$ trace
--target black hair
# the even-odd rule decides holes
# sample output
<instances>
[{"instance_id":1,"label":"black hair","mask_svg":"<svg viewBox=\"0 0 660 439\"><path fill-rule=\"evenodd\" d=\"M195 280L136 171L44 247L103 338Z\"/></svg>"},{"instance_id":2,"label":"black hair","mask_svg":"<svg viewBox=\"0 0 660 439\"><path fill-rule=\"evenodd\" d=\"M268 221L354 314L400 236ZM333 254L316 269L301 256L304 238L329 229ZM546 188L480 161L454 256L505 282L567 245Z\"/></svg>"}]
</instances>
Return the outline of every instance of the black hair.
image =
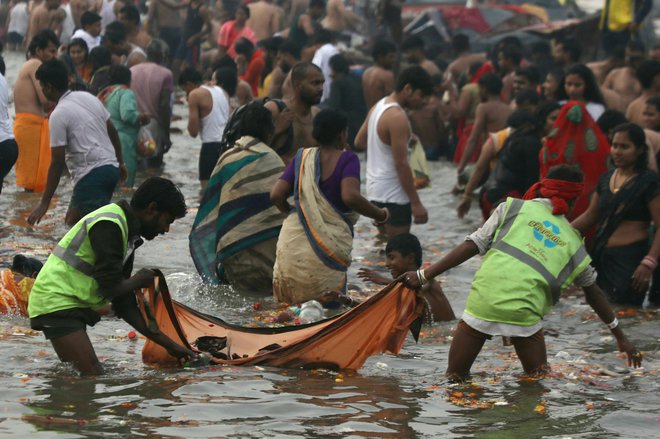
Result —
<instances>
[{"instance_id":1,"label":"black hair","mask_svg":"<svg viewBox=\"0 0 660 439\"><path fill-rule=\"evenodd\" d=\"M640 83L643 89L650 89L653 84L654 78L658 75L660 75L660 61L656 60L649 59L642 62L639 66L636 71L636 76Z\"/></svg>"},{"instance_id":2,"label":"black hair","mask_svg":"<svg viewBox=\"0 0 660 439\"><path fill-rule=\"evenodd\" d=\"M549 44L545 41L540 41L533 43L530 47L530 52L532 55L536 54L544 56L549 56L551 53L551 48Z\"/></svg>"},{"instance_id":3,"label":"black hair","mask_svg":"<svg viewBox=\"0 0 660 439\"><path fill-rule=\"evenodd\" d=\"M272 37L268 38L258 41L258 46L262 48L268 52L278 52L285 40L281 37L277 36Z\"/></svg>"},{"instance_id":4,"label":"black hair","mask_svg":"<svg viewBox=\"0 0 660 439\"><path fill-rule=\"evenodd\" d=\"M234 44L234 49L237 54L241 54L245 56L249 59L252 55L254 51L255 47L253 43L246 38L242 37L236 40Z\"/></svg>"},{"instance_id":5,"label":"black hair","mask_svg":"<svg viewBox=\"0 0 660 439\"><path fill-rule=\"evenodd\" d=\"M468 72L470 76L474 75L483 65L484 63L480 61L476 61L476 62L471 63L468 69Z\"/></svg>"},{"instance_id":6,"label":"black hair","mask_svg":"<svg viewBox=\"0 0 660 439\"><path fill-rule=\"evenodd\" d=\"M315 31L314 38L314 42L317 44L327 44L332 42L335 40L336 36L335 32L324 28L320 28Z\"/></svg>"},{"instance_id":7,"label":"black hair","mask_svg":"<svg viewBox=\"0 0 660 439\"><path fill-rule=\"evenodd\" d=\"M241 137L242 136L248 135L260 140L264 143L268 143L274 131L274 127L272 117L272 113L265 107L261 101L253 101L246 105L241 116L239 132Z\"/></svg>"},{"instance_id":8,"label":"black hair","mask_svg":"<svg viewBox=\"0 0 660 439\"><path fill-rule=\"evenodd\" d=\"M570 75L577 75L584 81L585 85L583 99L586 102L596 102L604 105L604 99L592 70L587 67L583 64L575 64L567 71L561 80L559 86L557 93L558 93L559 100L568 100L569 98L565 89L565 84L566 78Z\"/></svg>"},{"instance_id":9,"label":"black hair","mask_svg":"<svg viewBox=\"0 0 660 439\"><path fill-rule=\"evenodd\" d=\"M212 68L214 71L220 68L225 67L231 67L235 69L237 69L237 65L233 58L232 59L229 55L225 55L219 59L213 64Z\"/></svg>"},{"instance_id":10,"label":"black hair","mask_svg":"<svg viewBox=\"0 0 660 439\"><path fill-rule=\"evenodd\" d=\"M59 45L59 41L55 33L50 29L44 29L36 34L29 43L28 50L29 55L35 55L37 49L46 49L49 45L51 43L58 47Z\"/></svg>"},{"instance_id":11,"label":"black hair","mask_svg":"<svg viewBox=\"0 0 660 439\"><path fill-rule=\"evenodd\" d=\"M184 197L176 185L171 180L160 177L150 177L143 182L137 189L133 195L130 202L131 207L136 210L142 210L147 208L151 202L155 202L157 206L157 210L161 212L166 212L177 218L181 218L185 216L187 208Z\"/></svg>"},{"instance_id":12,"label":"black hair","mask_svg":"<svg viewBox=\"0 0 660 439\"><path fill-rule=\"evenodd\" d=\"M6 71L6 67L4 59L1 54L0 57L0 75L1 73L4 77Z\"/></svg>"},{"instance_id":13,"label":"black hair","mask_svg":"<svg viewBox=\"0 0 660 439\"><path fill-rule=\"evenodd\" d=\"M547 118L552 112L561 108L561 105L557 101L549 100L551 101L546 101L537 107L535 114L538 122L542 127L545 123Z\"/></svg>"},{"instance_id":14,"label":"black hair","mask_svg":"<svg viewBox=\"0 0 660 439\"><path fill-rule=\"evenodd\" d=\"M220 87L230 96L235 96L238 84L238 74L236 66L232 66L226 66L218 68L214 71L216 80L216 84Z\"/></svg>"},{"instance_id":15,"label":"black hair","mask_svg":"<svg viewBox=\"0 0 660 439\"><path fill-rule=\"evenodd\" d=\"M648 167L648 146L646 142L646 136L644 130L638 125L634 123L628 122L619 125L613 128L610 144L615 134L623 132L627 133L628 137L634 145L637 150L641 152L637 158L635 165L635 170L640 171L646 170Z\"/></svg>"},{"instance_id":16,"label":"black hair","mask_svg":"<svg viewBox=\"0 0 660 439\"><path fill-rule=\"evenodd\" d=\"M503 87L502 80L496 74L490 73L481 77L478 81L478 85L484 87L490 96L491 95L496 96L500 94Z\"/></svg>"},{"instance_id":17,"label":"black hair","mask_svg":"<svg viewBox=\"0 0 660 439\"><path fill-rule=\"evenodd\" d=\"M410 85L413 90L421 90L424 96L428 96L432 94L433 90L433 83L430 76L426 70L419 66L410 66L400 73L397 78L395 89L398 92L402 91L406 85Z\"/></svg>"},{"instance_id":18,"label":"black hair","mask_svg":"<svg viewBox=\"0 0 660 439\"><path fill-rule=\"evenodd\" d=\"M250 11L249 7L245 4L241 3L240 2L236 8L236 11L241 10L245 13L248 19L250 18ZM234 15L235 17L235 14Z\"/></svg>"},{"instance_id":19,"label":"black hair","mask_svg":"<svg viewBox=\"0 0 660 439\"><path fill-rule=\"evenodd\" d=\"M324 0L310 0L309 5L309 7L310 9L316 7L325 9L326 7L326 1Z\"/></svg>"},{"instance_id":20,"label":"black hair","mask_svg":"<svg viewBox=\"0 0 660 439\"><path fill-rule=\"evenodd\" d=\"M529 82L534 84L538 84L540 80L540 74L537 68L532 65L525 67L519 67L515 72L515 76L522 76L526 78Z\"/></svg>"},{"instance_id":21,"label":"black hair","mask_svg":"<svg viewBox=\"0 0 660 439\"><path fill-rule=\"evenodd\" d=\"M507 119L506 125L517 130L527 126L531 127L536 128L537 125L537 121L533 114L527 110L519 108L512 112L510 116Z\"/></svg>"},{"instance_id":22,"label":"black hair","mask_svg":"<svg viewBox=\"0 0 660 439\"><path fill-rule=\"evenodd\" d=\"M651 105L655 107L657 111L660 111L660 96L654 96L647 99L645 103L648 105Z\"/></svg>"},{"instance_id":23,"label":"black hair","mask_svg":"<svg viewBox=\"0 0 660 439\"><path fill-rule=\"evenodd\" d=\"M102 20L102 17L98 14L92 11L85 11L81 16L80 20L82 29L83 28L84 30L87 26L92 25Z\"/></svg>"},{"instance_id":24,"label":"black hair","mask_svg":"<svg viewBox=\"0 0 660 439\"><path fill-rule=\"evenodd\" d=\"M76 46L80 47L84 50L85 54L85 60L86 62L89 56L89 49L87 44L85 40L81 38L75 38L71 40L67 46L67 52L68 54L71 48Z\"/></svg>"},{"instance_id":25,"label":"black hair","mask_svg":"<svg viewBox=\"0 0 660 439\"><path fill-rule=\"evenodd\" d=\"M92 66L92 72L94 72L100 68L106 66L111 65L112 61L112 52L107 47L103 46L97 46L91 50L89 56L89 61Z\"/></svg>"},{"instance_id":26,"label":"black hair","mask_svg":"<svg viewBox=\"0 0 660 439\"><path fill-rule=\"evenodd\" d=\"M140 15L139 11L135 5L131 4L127 4L121 8L119 12L125 15L128 21L132 22L136 25L140 25Z\"/></svg>"},{"instance_id":27,"label":"black hair","mask_svg":"<svg viewBox=\"0 0 660 439\"><path fill-rule=\"evenodd\" d=\"M315 140L319 143L321 147L326 146L334 146L342 132L347 129L348 124L348 120L345 114L339 110L331 109L324 109L315 116L313 122L313 130L312 135Z\"/></svg>"},{"instance_id":28,"label":"black hair","mask_svg":"<svg viewBox=\"0 0 660 439\"><path fill-rule=\"evenodd\" d=\"M68 81L69 71L63 62L55 59L42 63L37 70L35 76L38 81L51 86L56 90L62 93L68 90Z\"/></svg>"},{"instance_id":29,"label":"black hair","mask_svg":"<svg viewBox=\"0 0 660 439\"><path fill-rule=\"evenodd\" d=\"M405 39L401 45L401 51L406 51L412 49L424 49L424 42L422 38L416 35L414 35Z\"/></svg>"},{"instance_id":30,"label":"black hair","mask_svg":"<svg viewBox=\"0 0 660 439\"><path fill-rule=\"evenodd\" d=\"M610 109L606 109L596 122L600 129L605 135L609 134L611 130L618 126L629 122L625 115L621 112L616 110Z\"/></svg>"},{"instance_id":31,"label":"black hair","mask_svg":"<svg viewBox=\"0 0 660 439\"><path fill-rule=\"evenodd\" d=\"M280 45L279 50L280 53L286 53L292 55L295 59L299 60L301 56L301 52L302 48L296 41L288 39L286 40Z\"/></svg>"},{"instance_id":32,"label":"black hair","mask_svg":"<svg viewBox=\"0 0 660 439\"><path fill-rule=\"evenodd\" d=\"M521 89L517 94L515 98L515 102L517 107L527 104L531 104L535 106L540 102L540 97L536 91L532 89Z\"/></svg>"},{"instance_id":33,"label":"black hair","mask_svg":"<svg viewBox=\"0 0 660 439\"><path fill-rule=\"evenodd\" d=\"M576 183L584 182L584 176L579 166L563 164L551 167L546 175L546 179L552 179L559 180Z\"/></svg>"},{"instance_id":34,"label":"black hair","mask_svg":"<svg viewBox=\"0 0 660 439\"><path fill-rule=\"evenodd\" d=\"M202 83L202 75L198 70L193 67L187 67L180 73L178 81L179 86L182 86L189 82L193 84L198 85Z\"/></svg>"},{"instance_id":35,"label":"black hair","mask_svg":"<svg viewBox=\"0 0 660 439\"><path fill-rule=\"evenodd\" d=\"M523 46L521 40L517 37L513 35L510 35L503 38L499 41L497 45L501 48L507 47L513 47L522 50Z\"/></svg>"},{"instance_id":36,"label":"black hair","mask_svg":"<svg viewBox=\"0 0 660 439\"><path fill-rule=\"evenodd\" d=\"M518 47L511 45L505 45L500 51L504 59L511 60L515 66L519 66L520 62L521 62L523 57L522 52Z\"/></svg>"},{"instance_id":37,"label":"black hair","mask_svg":"<svg viewBox=\"0 0 660 439\"><path fill-rule=\"evenodd\" d=\"M557 45L561 45L563 51L568 53L571 61L575 62L579 61L582 52L581 45L577 39L572 37L561 39L557 41Z\"/></svg>"},{"instance_id":38,"label":"black hair","mask_svg":"<svg viewBox=\"0 0 660 439\"><path fill-rule=\"evenodd\" d=\"M375 42L372 48L372 56L374 60L378 60L379 58L387 55L393 52L398 52L395 44L388 40L382 39Z\"/></svg>"},{"instance_id":39,"label":"black hair","mask_svg":"<svg viewBox=\"0 0 660 439\"><path fill-rule=\"evenodd\" d=\"M307 75L310 70L314 69L320 72L322 72L320 68L314 64L310 62L298 62L293 68L291 72L291 81L293 85L305 79Z\"/></svg>"},{"instance_id":40,"label":"black hair","mask_svg":"<svg viewBox=\"0 0 660 439\"><path fill-rule=\"evenodd\" d=\"M127 36L127 32L124 24L118 21L113 21L106 26L104 32L103 41L107 41L113 44L118 44L126 40Z\"/></svg>"},{"instance_id":41,"label":"black hair","mask_svg":"<svg viewBox=\"0 0 660 439\"><path fill-rule=\"evenodd\" d=\"M460 53L465 52L470 50L470 41L468 36L464 34L457 34L453 36L451 41L452 47L455 53Z\"/></svg>"},{"instance_id":42,"label":"black hair","mask_svg":"<svg viewBox=\"0 0 660 439\"><path fill-rule=\"evenodd\" d=\"M335 55L330 58L329 63L330 66L333 71L347 75L350 73L350 65L344 55L340 53Z\"/></svg>"},{"instance_id":43,"label":"black hair","mask_svg":"<svg viewBox=\"0 0 660 439\"><path fill-rule=\"evenodd\" d=\"M122 65L113 65L109 70L110 84L115 84L126 85L126 86L130 85L131 79L131 73L130 69L126 66Z\"/></svg>"},{"instance_id":44,"label":"black hair","mask_svg":"<svg viewBox=\"0 0 660 439\"><path fill-rule=\"evenodd\" d=\"M403 256L414 255L415 263L418 268L422 266L422 248L419 239L414 235L410 233L402 233L389 238L386 245L385 252L387 254L395 251L399 253Z\"/></svg>"}]
</instances>

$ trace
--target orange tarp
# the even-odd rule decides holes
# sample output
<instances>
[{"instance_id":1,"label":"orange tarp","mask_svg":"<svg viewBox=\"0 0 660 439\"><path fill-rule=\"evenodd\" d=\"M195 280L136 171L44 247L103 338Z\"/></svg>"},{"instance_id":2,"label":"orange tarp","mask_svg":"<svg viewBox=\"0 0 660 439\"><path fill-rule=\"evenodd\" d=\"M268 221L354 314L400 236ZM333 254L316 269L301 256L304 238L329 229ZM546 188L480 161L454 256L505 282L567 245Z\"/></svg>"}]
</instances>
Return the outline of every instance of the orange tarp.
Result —
<instances>
[{"instance_id":1,"label":"orange tarp","mask_svg":"<svg viewBox=\"0 0 660 439\"><path fill-rule=\"evenodd\" d=\"M391 284L358 306L340 315L307 325L272 328L260 328L244 327L227 323L218 318L201 313L172 300L163 277L157 277L155 287L140 290L137 294L142 313L153 324L157 324L161 332L178 342L193 348L197 338L205 336L226 337L227 346L225 351L231 359L212 358L215 363L238 365L264 365L291 368L359 369L369 356L382 352L396 354L400 351L410 326L420 322L423 309L423 301L419 301L415 291L407 289L401 284ZM161 347L148 339L142 353L144 363L172 364L176 361Z\"/></svg>"},{"instance_id":2,"label":"orange tarp","mask_svg":"<svg viewBox=\"0 0 660 439\"><path fill-rule=\"evenodd\" d=\"M18 158L15 165L16 183L20 187L37 192L43 192L45 189L51 157L48 123L48 119L29 113L18 113L15 118L14 129L14 134L19 150Z\"/></svg>"},{"instance_id":3,"label":"orange tarp","mask_svg":"<svg viewBox=\"0 0 660 439\"><path fill-rule=\"evenodd\" d=\"M21 276L14 274L10 269L0 270L0 315L7 314L27 315L27 299L31 288L34 282L34 279Z\"/></svg>"}]
</instances>

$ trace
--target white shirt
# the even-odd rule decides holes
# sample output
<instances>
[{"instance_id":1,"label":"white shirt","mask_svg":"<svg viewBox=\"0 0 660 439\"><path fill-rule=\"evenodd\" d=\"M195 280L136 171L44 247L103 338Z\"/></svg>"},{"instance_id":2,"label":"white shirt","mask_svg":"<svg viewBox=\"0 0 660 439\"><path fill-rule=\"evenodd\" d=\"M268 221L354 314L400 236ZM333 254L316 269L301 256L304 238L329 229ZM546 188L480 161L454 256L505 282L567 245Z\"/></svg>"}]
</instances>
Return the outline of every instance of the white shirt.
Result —
<instances>
[{"instance_id":1,"label":"white shirt","mask_svg":"<svg viewBox=\"0 0 660 439\"><path fill-rule=\"evenodd\" d=\"M223 89L217 86L202 86L202 88L208 90L212 98L212 108L208 115L207 115L200 120L200 138L203 143L220 142L229 116L229 102Z\"/></svg>"},{"instance_id":2,"label":"white shirt","mask_svg":"<svg viewBox=\"0 0 660 439\"><path fill-rule=\"evenodd\" d=\"M114 6L115 0L110 1L108 0L103 0L101 8L99 14L102 18L101 23L104 30L106 26L112 22L118 20L114 12Z\"/></svg>"},{"instance_id":3,"label":"white shirt","mask_svg":"<svg viewBox=\"0 0 660 439\"><path fill-rule=\"evenodd\" d=\"M408 204L410 201L400 182L396 169L392 152L391 146L384 143L379 137L377 131L378 122L383 113L390 108L397 107L399 111L403 111L396 102L386 103L384 98L375 104L371 115L368 121L366 174L366 191L368 200L384 203ZM410 149L407 154L410 155Z\"/></svg>"},{"instance_id":4,"label":"white shirt","mask_svg":"<svg viewBox=\"0 0 660 439\"><path fill-rule=\"evenodd\" d=\"M16 32L24 37L27 33L28 25L29 20L27 10L27 2L21 2L12 7L10 13L10 20L8 30L8 32Z\"/></svg>"},{"instance_id":5,"label":"white shirt","mask_svg":"<svg viewBox=\"0 0 660 439\"><path fill-rule=\"evenodd\" d=\"M100 45L101 40L101 36L93 37L89 33L82 29L79 29L72 35L71 40L76 38L80 38L84 40L87 44L89 53L94 48Z\"/></svg>"},{"instance_id":6,"label":"white shirt","mask_svg":"<svg viewBox=\"0 0 660 439\"><path fill-rule=\"evenodd\" d=\"M70 3L67 3L63 8L66 14L66 16L62 24L62 28L60 36L60 44L68 45L70 41L75 30L75 24L71 10Z\"/></svg>"},{"instance_id":7,"label":"white shirt","mask_svg":"<svg viewBox=\"0 0 660 439\"><path fill-rule=\"evenodd\" d=\"M329 98L332 80L331 75L331 69L329 63L331 57L339 53L338 49L332 43L326 43L318 49L316 51L312 61L316 65L321 69L324 76L325 81L323 85L323 94L320 102L322 102Z\"/></svg>"},{"instance_id":8,"label":"white shirt","mask_svg":"<svg viewBox=\"0 0 660 439\"><path fill-rule=\"evenodd\" d=\"M9 139L14 139L13 130L13 124L9 116L8 105L9 107L9 91L7 82L4 76L0 73L0 142L3 142Z\"/></svg>"},{"instance_id":9,"label":"white shirt","mask_svg":"<svg viewBox=\"0 0 660 439\"><path fill-rule=\"evenodd\" d=\"M98 98L88 92L74 91L68 91L59 100L49 119L50 142L51 148L56 147L66 146L66 163L71 175L74 185L95 168L107 165L118 167L115 151L107 132L107 123L110 115Z\"/></svg>"}]
</instances>

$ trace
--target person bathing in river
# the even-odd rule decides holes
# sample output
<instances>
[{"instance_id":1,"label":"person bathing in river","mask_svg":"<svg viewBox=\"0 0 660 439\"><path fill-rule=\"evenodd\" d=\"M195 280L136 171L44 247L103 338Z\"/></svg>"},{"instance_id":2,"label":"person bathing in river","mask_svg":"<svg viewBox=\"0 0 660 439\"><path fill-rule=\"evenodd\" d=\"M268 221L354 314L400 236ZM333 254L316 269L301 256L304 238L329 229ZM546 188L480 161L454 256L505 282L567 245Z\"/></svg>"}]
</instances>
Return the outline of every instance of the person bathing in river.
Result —
<instances>
[{"instance_id":1,"label":"person bathing in river","mask_svg":"<svg viewBox=\"0 0 660 439\"><path fill-rule=\"evenodd\" d=\"M542 375L549 370L542 321L543 317L559 299L561 291L573 284L583 289L587 302L609 328L617 341L619 350L627 354L629 366L641 367L642 355L626 337L604 294L596 283L596 273L579 234L564 217L583 190L582 172L575 166L562 165L550 169L546 178L530 188L523 200L509 198L497 207L485 224L438 262L425 269L412 270L397 278L409 288L420 288L437 276L479 254L484 255L483 263L475 275L463 315L457 326L449 353L447 375L453 378L465 378L487 339L497 335L509 336L527 375Z\"/></svg>"},{"instance_id":2,"label":"person bathing in river","mask_svg":"<svg viewBox=\"0 0 660 439\"><path fill-rule=\"evenodd\" d=\"M358 273L358 277L379 285L388 285L405 272L419 270L422 265L422 247L417 237L409 233L403 233L389 239L385 248L386 260L385 264L393 277L387 277L367 268L361 268ZM444 293L439 282L432 280L422 287L422 292L434 321L450 321L456 318L451 306ZM321 295L319 302L326 306L334 302L350 307L355 306L360 303L336 291L328 291Z\"/></svg>"},{"instance_id":3,"label":"person bathing in river","mask_svg":"<svg viewBox=\"0 0 660 439\"><path fill-rule=\"evenodd\" d=\"M596 224L597 230L591 253L598 271L598 284L605 292L612 303L638 306L642 305L660 254L660 233L655 233L650 245L649 232L651 221L660 225L660 179L656 172L648 170L648 148L643 130L635 124L625 123L614 128L611 144L610 159L615 168L601 177L588 209L571 224L583 234ZM660 297L656 294L649 299L660 304Z\"/></svg>"},{"instance_id":4,"label":"person bathing in river","mask_svg":"<svg viewBox=\"0 0 660 439\"><path fill-rule=\"evenodd\" d=\"M185 200L178 188L168 179L153 177L144 182L135 192L129 204L125 201L109 204L94 211L77 222L59 242L40 271L30 293L28 311L32 328L44 332L45 337L50 340L60 360L71 363L84 375L100 375L103 370L86 331L87 326L93 326L101 319L101 313L109 311L107 306L110 302L115 313L141 333L163 347L173 356L180 359L189 359L196 355L190 350L177 344L162 333L152 331L139 312L134 292L136 288L146 287L153 283L155 274L152 270L143 269L131 276L134 258L134 250L143 242L140 237L150 240L161 234L167 233L174 220L183 217L186 212Z\"/></svg>"}]
</instances>

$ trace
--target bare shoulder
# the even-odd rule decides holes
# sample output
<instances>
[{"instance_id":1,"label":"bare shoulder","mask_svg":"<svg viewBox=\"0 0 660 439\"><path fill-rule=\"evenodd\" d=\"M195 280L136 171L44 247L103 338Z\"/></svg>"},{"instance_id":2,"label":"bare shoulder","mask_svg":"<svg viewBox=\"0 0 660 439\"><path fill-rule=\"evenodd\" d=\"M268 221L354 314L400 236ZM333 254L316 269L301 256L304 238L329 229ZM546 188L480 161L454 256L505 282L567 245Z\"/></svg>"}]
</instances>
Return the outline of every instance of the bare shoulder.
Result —
<instances>
[{"instance_id":1,"label":"bare shoulder","mask_svg":"<svg viewBox=\"0 0 660 439\"><path fill-rule=\"evenodd\" d=\"M23 64L19 70L19 76L26 75L30 76L34 76L34 75L36 71L42 63L40 60L36 59L31 59L29 60L28 60Z\"/></svg>"},{"instance_id":2,"label":"bare shoulder","mask_svg":"<svg viewBox=\"0 0 660 439\"><path fill-rule=\"evenodd\" d=\"M321 108L317 106L313 106L311 109L311 114L312 118L316 116L321 110Z\"/></svg>"}]
</instances>

